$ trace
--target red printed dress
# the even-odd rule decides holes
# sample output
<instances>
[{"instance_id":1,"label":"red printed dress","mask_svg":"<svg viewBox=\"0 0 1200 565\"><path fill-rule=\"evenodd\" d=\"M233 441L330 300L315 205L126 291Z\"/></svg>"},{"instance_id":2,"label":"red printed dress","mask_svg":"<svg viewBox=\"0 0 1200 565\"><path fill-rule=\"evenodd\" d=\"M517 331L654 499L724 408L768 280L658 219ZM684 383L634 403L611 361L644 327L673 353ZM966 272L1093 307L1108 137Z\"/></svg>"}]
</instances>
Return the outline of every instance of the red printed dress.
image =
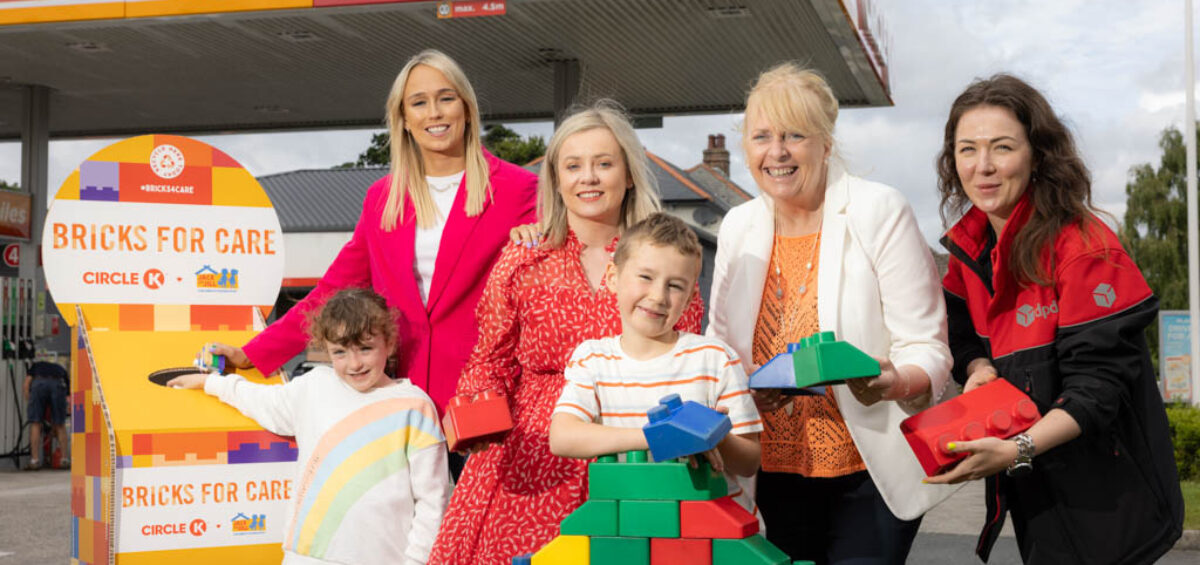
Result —
<instances>
[{"instance_id":1,"label":"red printed dress","mask_svg":"<svg viewBox=\"0 0 1200 565\"><path fill-rule=\"evenodd\" d=\"M583 245L570 233L562 246L556 249L529 249L514 244L505 248L490 275L477 309L480 338L458 384L458 393L471 395L487 389L503 392L507 396L515 425L502 444L470 456L453 494L430 558L429 564L507 565L513 556L536 551L558 534L560 521L586 500L586 461L561 458L549 453L548 432L551 413L565 383L564 368L573 350L581 341L619 334L621 325L614 294L602 284L594 293L587 283L580 259ZM683 331L698 332L704 307L697 291L676 327ZM606 249L613 252L616 238Z\"/></svg>"}]
</instances>

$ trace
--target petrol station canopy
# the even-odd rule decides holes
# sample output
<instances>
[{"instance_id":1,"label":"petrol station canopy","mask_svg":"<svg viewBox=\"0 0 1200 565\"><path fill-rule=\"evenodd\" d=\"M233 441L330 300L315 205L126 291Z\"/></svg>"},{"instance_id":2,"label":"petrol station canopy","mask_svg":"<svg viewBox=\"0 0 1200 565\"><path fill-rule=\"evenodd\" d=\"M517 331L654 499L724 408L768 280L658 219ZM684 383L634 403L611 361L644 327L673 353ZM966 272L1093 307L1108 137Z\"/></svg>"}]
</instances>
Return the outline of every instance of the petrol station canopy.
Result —
<instances>
[{"instance_id":1,"label":"petrol station canopy","mask_svg":"<svg viewBox=\"0 0 1200 565\"><path fill-rule=\"evenodd\" d=\"M761 70L784 60L797 60L823 72L844 107L891 105L881 20L867 0L527 0L452 2L391 0L0 0L0 139L19 139L26 116L22 87L48 88L48 133L51 138L132 135L150 132L199 133L382 126L383 101L405 59L425 48L439 48L460 62L473 83L487 122L550 119L578 93L581 100L605 95L617 99L637 117L739 111L750 83Z\"/></svg>"}]
</instances>

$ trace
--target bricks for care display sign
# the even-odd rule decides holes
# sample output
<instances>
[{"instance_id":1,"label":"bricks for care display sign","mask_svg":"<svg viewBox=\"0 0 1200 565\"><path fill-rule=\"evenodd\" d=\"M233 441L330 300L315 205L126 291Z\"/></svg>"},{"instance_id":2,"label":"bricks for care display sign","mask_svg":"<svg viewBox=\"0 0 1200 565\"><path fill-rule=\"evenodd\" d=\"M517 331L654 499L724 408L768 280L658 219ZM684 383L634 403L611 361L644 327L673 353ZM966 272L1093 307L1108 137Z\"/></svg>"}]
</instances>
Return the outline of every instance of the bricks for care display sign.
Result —
<instances>
[{"instance_id":1,"label":"bricks for care display sign","mask_svg":"<svg viewBox=\"0 0 1200 565\"><path fill-rule=\"evenodd\" d=\"M63 182L47 214L42 240L47 286L71 330L74 347L70 373L72 562L84 565L207 565L213 563L278 563L282 558L281 544L291 511L298 449L293 439L272 434L238 411L199 390L174 390L163 385L173 377L198 371L191 363L205 342L244 344L256 335L276 298L283 274L284 252L279 222L267 196L253 176L228 155L200 141L180 136L146 135L112 143L86 160ZM263 385L281 384L283 379L266 376L253 369L236 370L245 380Z\"/></svg>"},{"instance_id":2,"label":"bricks for care display sign","mask_svg":"<svg viewBox=\"0 0 1200 565\"><path fill-rule=\"evenodd\" d=\"M202 142L189 138L165 135L146 135L118 142L90 157L64 183L47 215L42 239L46 278L57 303L130 304L273 305L282 278L284 261L280 226L268 198L251 174L224 153Z\"/></svg>"}]
</instances>

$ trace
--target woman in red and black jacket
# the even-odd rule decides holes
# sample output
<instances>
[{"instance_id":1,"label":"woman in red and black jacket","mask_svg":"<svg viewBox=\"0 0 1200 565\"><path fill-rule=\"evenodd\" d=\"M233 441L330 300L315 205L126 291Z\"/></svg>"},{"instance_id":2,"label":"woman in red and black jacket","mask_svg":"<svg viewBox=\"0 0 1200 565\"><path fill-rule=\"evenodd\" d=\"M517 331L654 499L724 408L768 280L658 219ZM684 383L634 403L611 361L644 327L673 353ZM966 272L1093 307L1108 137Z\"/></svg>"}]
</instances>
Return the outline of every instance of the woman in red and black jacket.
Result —
<instances>
[{"instance_id":1,"label":"woman in red and black jacket","mask_svg":"<svg viewBox=\"0 0 1200 565\"><path fill-rule=\"evenodd\" d=\"M1090 176L1077 153L1071 135L1040 93L1016 77L999 75L972 83L953 103L938 164L943 217L967 210L942 240L952 255L944 282L955 379L968 390L1002 377L1030 395L1044 417L1025 433L1008 440L991 438L953 443L951 449L971 454L954 469L927 482L950 483L986 478L988 516L976 551L985 562L1007 512L1011 512L1023 562L1031 564L1151 563L1170 549L1181 534L1183 507L1166 416L1154 377L1143 329L1155 319L1158 303L1134 262L1092 208Z\"/></svg>"}]
</instances>

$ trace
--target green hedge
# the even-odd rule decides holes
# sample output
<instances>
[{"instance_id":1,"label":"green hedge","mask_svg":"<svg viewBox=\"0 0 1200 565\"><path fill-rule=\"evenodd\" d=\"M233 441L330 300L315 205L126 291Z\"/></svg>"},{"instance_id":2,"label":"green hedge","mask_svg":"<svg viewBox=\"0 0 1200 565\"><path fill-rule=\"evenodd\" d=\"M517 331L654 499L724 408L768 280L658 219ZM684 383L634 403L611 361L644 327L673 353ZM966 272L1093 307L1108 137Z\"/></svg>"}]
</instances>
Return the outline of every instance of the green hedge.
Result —
<instances>
[{"instance_id":1,"label":"green hedge","mask_svg":"<svg viewBox=\"0 0 1200 565\"><path fill-rule=\"evenodd\" d=\"M1200 410L1184 403L1173 403L1167 405L1167 411L1179 474L1181 480L1200 480Z\"/></svg>"}]
</instances>

